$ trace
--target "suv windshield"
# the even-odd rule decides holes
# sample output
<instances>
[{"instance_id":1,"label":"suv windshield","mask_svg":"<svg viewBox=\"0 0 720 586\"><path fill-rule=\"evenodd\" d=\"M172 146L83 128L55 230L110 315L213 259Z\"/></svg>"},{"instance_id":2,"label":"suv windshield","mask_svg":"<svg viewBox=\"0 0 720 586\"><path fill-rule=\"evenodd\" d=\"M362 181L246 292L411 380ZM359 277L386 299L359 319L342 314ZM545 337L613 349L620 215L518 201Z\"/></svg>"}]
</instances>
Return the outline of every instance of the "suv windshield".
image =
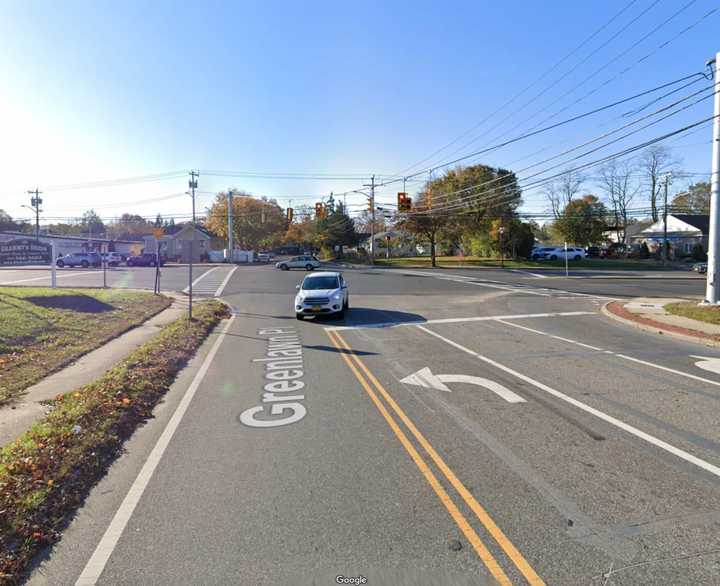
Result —
<instances>
[{"instance_id":1,"label":"suv windshield","mask_svg":"<svg viewBox=\"0 0 720 586\"><path fill-rule=\"evenodd\" d=\"M337 277L325 276L319 276L315 277L308 277L303 281L302 290L315 290L334 289L338 288L338 281Z\"/></svg>"}]
</instances>

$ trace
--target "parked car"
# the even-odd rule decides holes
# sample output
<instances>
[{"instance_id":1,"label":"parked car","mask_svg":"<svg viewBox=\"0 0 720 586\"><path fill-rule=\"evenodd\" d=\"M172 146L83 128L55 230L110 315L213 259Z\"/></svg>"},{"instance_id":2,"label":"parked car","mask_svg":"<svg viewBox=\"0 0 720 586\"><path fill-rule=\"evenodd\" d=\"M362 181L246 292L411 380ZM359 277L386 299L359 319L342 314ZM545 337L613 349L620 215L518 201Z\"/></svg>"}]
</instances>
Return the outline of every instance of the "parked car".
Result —
<instances>
[{"instance_id":1,"label":"parked car","mask_svg":"<svg viewBox=\"0 0 720 586\"><path fill-rule=\"evenodd\" d=\"M607 247L603 248L600 253L600 258L615 257L622 257L626 256L629 251L629 247L623 243L612 243Z\"/></svg>"},{"instance_id":2,"label":"parked car","mask_svg":"<svg viewBox=\"0 0 720 586\"><path fill-rule=\"evenodd\" d=\"M587 257L600 257L600 253L601 251L600 247L596 246L590 246L586 248L585 252Z\"/></svg>"},{"instance_id":3,"label":"parked car","mask_svg":"<svg viewBox=\"0 0 720 586\"><path fill-rule=\"evenodd\" d=\"M127 262L127 267L136 266L156 266L157 262L156 259L156 255L153 253L143 253L137 256L132 256L128 257ZM161 266L165 265L165 259L161 256L159 260Z\"/></svg>"},{"instance_id":4,"label":"parked car","mask_svg":"<svg viewBox=\"0 0 720 586\"><path fill-rule=\"evenodd\" d=\"M119 266L123 259L122 255L116 252L107 252L109 253L102 254L101 257L109 266Z\"/></svg>"},{"instance_id":5,"label":"parked car","mask_svg":"<svg viewBox=\"0 0 720 586\"><path fill-rule=\"evenodd\" d=\"M565 259L566 253L565 247L544 248L540 253L540 260L553 260ZM579 247L569 246L567 248L567 256L568 260L581 260L585 258L585 250Z\"/></svg>"},{"instance_id":6,"label":"parked car","mask_svg":"<svg viewBox=\"0 0 720 586\"><path fill-rule=\"evenodd\" d=\"M71 267L80 266L84 268L87 268L91 266L96 267L100 267L102 263L102 258L100 254L96 252L78 252L68 254L61 257L56 260L56 265L61 268L66 266Z\"/></svg>"},{"instance_id":7,"label":"parked car","mask_svg":"<svg viewBox=\"0 0 720 586\"><path fill-rule=\"evenodd\" d=\"M309 271L319 267L320 263L317 259L310 255L300 255L302 256L293 257L287 260L277 262L275 267L285 271L293 268L303 268Z\"/></svg>"},{"instance_id":8,"label":"parked car","mask_svg":"<svg viewBox=\"0 0 720 586\"><path fill-rule=\"evenodd\" d=\"M707 262L699 262L701 263L696 263L692 266L692 270L697 272L701 274L703 274L707 273Z\"/></svg>"},{"instance_id":9,"label":"parked car","mask_svg":"<svg viewBox=\"0 0 720 586\"><path fill-rule=\"evenodd\" d=\"M295 299L294 307L297 319L302 320L307 315L332 315L339 318L344 317L345 311L349 309L349 290L342 274L338 272L320 272L305 277L297 287L297 293Z\"/></svg>"},{"instance_id":10,"label":"parked car","mask_svg":"<svg viewBox=\"0 0 720 586\"><path fill-rule=\"evenodd\" d=\"M544 255L556 249L553 247L534 247L531 253L531 260L541 260L546 256Z\"/></svg>"},{"instance_id":11,"label":"parked car","mask_svg":"<svg viewBox=\"0 0 720 586\"><path fill-rule=\"evenodd\" d=\"M256 257L256 261L259 262L269 262L271 259L271 254L267 252L259 252Z\"/></svg>"}]
</instances>

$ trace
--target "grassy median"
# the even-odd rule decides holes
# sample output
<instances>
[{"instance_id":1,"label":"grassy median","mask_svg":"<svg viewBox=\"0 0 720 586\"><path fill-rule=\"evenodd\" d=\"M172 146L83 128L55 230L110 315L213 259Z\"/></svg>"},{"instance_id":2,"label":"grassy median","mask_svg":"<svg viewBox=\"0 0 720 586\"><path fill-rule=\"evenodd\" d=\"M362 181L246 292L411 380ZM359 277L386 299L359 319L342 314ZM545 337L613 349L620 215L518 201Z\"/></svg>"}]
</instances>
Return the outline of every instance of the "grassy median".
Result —
<instances>
[{"instance_id":1,"label":"grassy median","mask_svg":"<svg viewBox=\"0 0 720 586\"><path fill-rule=\"evenodd\" d=\"M568 263L570 269L596 269L619 270L668 270L660 262L653 260L587 258L579 261L571 260ZM493 268L500 268L502 264L500 258L489 258L469 256L462 257L456 256L440 256L436 258L438 267L449 268L476 267ZM547 261L516 260L506 259L504 263L505 268L520 269L565 269L565 260ZM388 259L376 256L375 264L381 266L416 267L431 267L431 257L401 257Z\"/></svg>"},{"instance_id":2,"label":"grassy median","mask_svg":"<svg viewBox=\"0 0 720 586\"><path fill-rule=\"evenodd\" d=\"M702 306L695 302L679 302L665 305L665 310L670 314L684 317L711 324L720 325L720 307L716 306Z\"/></svg>"},{"instance_id":3,"label":"grassy median","mask_svg":"<svg viewBox=\"0 0 720 586\"><path fill-rule=\"evenodd\" d=\"M0 404L10 401L28 387L113 338L138 325L168 306L170 299L149 293L111 289L61 289L22 287L0 287Z\"/></svg>"},{"instance_id":4,"label":"grassy median","mask_svg":"<svg viewBox=\"0 0 720 586\"><path fill-rule=\"evenodd\" d=\"M160 333L99 379L73 392L57 397L52 412L12 443L0 450L0 584L15 584L21 582L28 564L35 554L58 539L59 533L82 502L92 487L121 452L123 443L141 423L151 417L152 409L169 388L176 376L221 319L228 316L228 308L216 300L197 304L192 322L181 318L163 328Z\"/></svg>"}]
</instances>

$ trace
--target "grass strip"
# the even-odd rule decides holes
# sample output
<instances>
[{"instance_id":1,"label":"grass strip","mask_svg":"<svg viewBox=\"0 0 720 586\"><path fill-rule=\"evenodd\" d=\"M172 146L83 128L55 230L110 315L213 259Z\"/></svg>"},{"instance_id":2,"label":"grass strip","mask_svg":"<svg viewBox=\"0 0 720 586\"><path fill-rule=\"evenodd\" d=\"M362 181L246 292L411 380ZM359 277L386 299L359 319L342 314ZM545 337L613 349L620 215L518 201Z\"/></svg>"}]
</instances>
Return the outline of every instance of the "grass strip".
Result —
<instances>
[{"instance_id":1,"label":"grass strip","mask_svg":"<svg viewBox=\"0 0 720 586\"><path fill-rule=\"evenodd\" d=\"M192 322L183 317L165 326L155 338L141 346L126 359L95 381L73 392L58 396L50 413L17 439L0 450L0 584L19 584L33 556L59 539L60 532L113 461L121 454L123 444L139 425L151 417L153 408L170 387L176 376L217 324L230 313L221 302L209 301L197 304Z\"/></svg>"},{"instance_id":2,"label":"grass strip","mask_svg":"<svg viewBox=\"0 0 720 586\"><path fill-rule=\"evenodd\" d=\"M640 270L668 270L668 267L663 266L660 262L651 260L617 259L605 259L587 258L579 261L569 260L569 269ZM436 259L439 267L451 268L474 267L498 268L502 265L501 260L497 258L443 256ZM547 261L517 260L508 259L504 261L504 268L525 269L565 269L565 260ZM375 257L375 264L382 266L419 267L431 267L431 259L427 257L401 257L388 259Z\"/></svg>"},{"instance_id":3,"label":"grass strip","mask_svg":"<svg viewBox=\"0 0 720 586\"><path fill-rule=\"evenodd\" d=\"M139 325L170 305L171 299L150 293L112 289L54 289L43 287L0 287L0 404L10 402L31 385L125 332Z\"/></svg>"},{"instance_id":4,"label":"grass strip","mask_svg":"<svg viewBox=\"0 0 720 586\"><path fill-rule=\"evenodd\" d=\"M666 311L671 314L688 318L699 321L717 325L720 325L720 307L716 306L699 306L697 302L679 302L677 303L671 303L664 306Z\"/></svg>"}]
</instances>

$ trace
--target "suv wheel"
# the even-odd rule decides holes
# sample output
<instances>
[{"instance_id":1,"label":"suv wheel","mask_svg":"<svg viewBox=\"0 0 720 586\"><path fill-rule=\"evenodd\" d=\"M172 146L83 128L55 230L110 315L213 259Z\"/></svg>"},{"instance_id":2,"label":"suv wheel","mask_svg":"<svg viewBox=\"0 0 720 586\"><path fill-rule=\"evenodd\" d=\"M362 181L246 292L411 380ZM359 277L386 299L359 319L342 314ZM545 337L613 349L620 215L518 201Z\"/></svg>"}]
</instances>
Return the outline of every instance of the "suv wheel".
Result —
<instances>
[{"instance_id":1,"label":"suv wheel","mask_svg":"<svg viewBox=\"0 0 720 586\"><path fill-rule=\"evenodd\" d=\"M313 265L308 263L305 267L307 271L312 271L313 269Z\"/></svg>"},{"instance_id":2,"label":"suv wheel","mask_svg":"<svg viewBox=\"0 0 720 586\"><path fill-rule=\"evenodd\" d=\"M581 260L582 257L580 255L576 255L574 258L574 260L578 261Z\"/></svg>"},{"instance_id":3,"label":"suv wheel","mask_svg":"<svg viewBox=\"0 0 720 586\"><path fill-rule=\"evenodd\" d=\"M289 268L286 264L282 264L281 266L280 264L280 269L284 271L290 270L289 269Z\"/></svg>"},{"instance_id":4,"label":"suv wheel","mask_svg":"<svg viewBox=\"0 0 720 586\"><path fill-rule=\"evenodd\" d=\"M88 268L89 266L89 262L87 260L83 260L82 262L81 260L81 266L84 268Z\"/></svg>"},{"instance_id":5,"label":"suv wheel","mask_svg":"<svg viewBox=\"0 0 720 586\"><path fill-rule=\"evenodd\" d=\"M557 260L558 258L558 256L554 254L550 256L550 260Z\"/></svg>"},{"instance_id":6,"label":"suv wheel","mask_svg":"<svg viewBox=\"0 0 720 586\"><path fill-rule=\"evenodd\" d=\"M57 267L62 268L66 265L65 264L63 260L58 260L56 263Z\"/></svg>"}]
</instances>

